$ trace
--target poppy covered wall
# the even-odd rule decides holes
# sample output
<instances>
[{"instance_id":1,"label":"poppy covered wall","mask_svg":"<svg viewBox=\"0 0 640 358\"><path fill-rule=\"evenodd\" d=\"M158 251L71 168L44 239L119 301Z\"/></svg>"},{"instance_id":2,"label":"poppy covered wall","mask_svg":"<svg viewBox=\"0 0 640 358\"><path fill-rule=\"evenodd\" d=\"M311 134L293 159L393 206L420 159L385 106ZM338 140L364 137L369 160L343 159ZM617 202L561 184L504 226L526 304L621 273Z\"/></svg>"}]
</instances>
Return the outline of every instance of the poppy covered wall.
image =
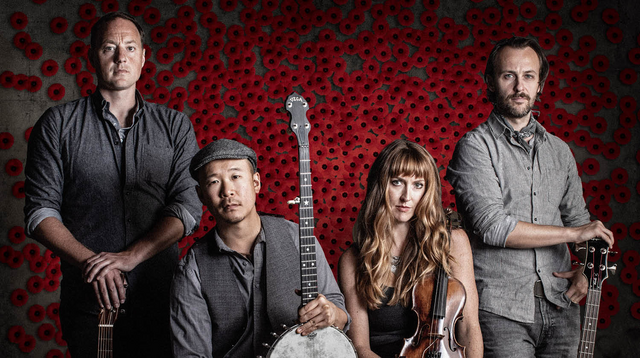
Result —
<instances>
[{"instance_id":1,"label":"poppy covered wall","mask_svg":"<svg viewBox=\"0 0 640 358\"><path fill-rule=\"evenodd\" d=\"M88 95L96 90L95 71L87 60L90 26L104 13L117 10L129 12L140 21L146 32L146 62L137 87L146 99L186 113L191 119L200 147L218 138L237 139L257 151L263 185L257 209L296 220L297 207L286 203L297 196L297 140L288 127L289 119L283 105L285 97L296 90L309 101L311 168L313 181L316 234L334 271L341 253L351 244L351 230L365 192L368 170L379 150L398 137L423 144L437 160L442 179L458 138L486 119L491 110L482 76L489 51L497 40L515 35L538 39L552 66L537 108L544 128L566 141L574 152L590 213L616 233L615 253L609 255L609 264L617 264L617 273L603 282L596 345L596 357L628 356L637 350L636 338L640 332L640 280L638 276L640 225L638 217L640 187L638 168L640 162L638 97L640 60L640 13L632 1L562 0L533 1L479 0L355 0L312 1L240 0L4 0L0 12L0 162L5 168L0 177L1 207L0 214L0 356L63 357L67 352L58 320L59 258L25 235L22 210L26 148L31 127L48 107ZM205 211L198 232L179 243L182 253L214 226L213 218ZM456 208L451 185L443 181L443 205Z\"/></svg>"}]
</instances>

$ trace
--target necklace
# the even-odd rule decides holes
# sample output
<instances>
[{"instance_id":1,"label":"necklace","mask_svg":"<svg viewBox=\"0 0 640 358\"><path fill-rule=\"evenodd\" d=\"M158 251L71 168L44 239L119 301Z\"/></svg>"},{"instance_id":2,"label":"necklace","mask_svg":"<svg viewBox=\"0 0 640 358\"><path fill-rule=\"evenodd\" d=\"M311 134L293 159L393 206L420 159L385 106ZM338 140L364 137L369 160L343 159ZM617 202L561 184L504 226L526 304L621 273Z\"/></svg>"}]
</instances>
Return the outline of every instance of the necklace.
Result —
<instances>
[{"instance_id":1,"label":"necklace","mask_svg":"<svg viewBox=\"0 0 640 358\"><path fill-rule=\"evenodd\" d=\"M397 268L401 261L401 257L399 256L393 256L392 254L391 265L391 272L395 274Z\"/></svg>"}]
</instances>

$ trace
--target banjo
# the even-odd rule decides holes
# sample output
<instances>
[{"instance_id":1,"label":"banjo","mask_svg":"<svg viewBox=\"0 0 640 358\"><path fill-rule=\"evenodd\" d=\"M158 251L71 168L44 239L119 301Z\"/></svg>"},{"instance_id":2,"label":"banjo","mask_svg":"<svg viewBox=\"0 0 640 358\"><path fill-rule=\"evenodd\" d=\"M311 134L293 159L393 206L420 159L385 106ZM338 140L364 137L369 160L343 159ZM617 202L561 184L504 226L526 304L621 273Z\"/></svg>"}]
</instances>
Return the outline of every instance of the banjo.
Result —
<instances>
[{"instance_id":1,"label":"banjo","mask_svg":"<svg viewBox=\"0 0 640 358\"><path fill-rule=\"evenodd\" d=\"M303 306L315 299L317 295L316 240L313 232L315 222L313 214L313 205L308 135L310 130L310 124L306 117L306 113L309 108L307 101L297 93L293 93L286 99L286 108L291 116L290 128L295 134L298 140L300 196L290 203L299 204L299 236L300 244L301 298ZM357 358L357 354L350 340L342 330L332 326L317 330L306 336L302 336L295 331L301 325L299 324L285 330L269 348L266 358L310 357Z\"/></svg>"}]
</instances>

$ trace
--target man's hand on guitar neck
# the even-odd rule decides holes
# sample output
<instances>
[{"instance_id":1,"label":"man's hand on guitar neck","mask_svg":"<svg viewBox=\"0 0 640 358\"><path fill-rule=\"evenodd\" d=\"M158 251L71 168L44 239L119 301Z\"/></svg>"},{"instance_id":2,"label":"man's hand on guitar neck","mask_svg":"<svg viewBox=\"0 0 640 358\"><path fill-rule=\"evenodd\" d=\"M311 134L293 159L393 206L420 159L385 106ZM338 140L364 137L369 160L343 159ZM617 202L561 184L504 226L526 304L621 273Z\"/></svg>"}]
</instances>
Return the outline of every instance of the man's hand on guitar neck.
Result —
<instances>
[{"instance_id":1,"label":"man's hand on guitar neck","mask_svg":"<svg viewBox=\"0 0 640 358\"><path fill-rule=\"evenodd\" d=\"M328 327L332 325L342 329L347 321L347 314L330 301L322 294L318 294L316 298L304 306L299 309L299 321L304 324L295 331L303 336L310 334L317 329Z\"/></svg>"}]
</instances>

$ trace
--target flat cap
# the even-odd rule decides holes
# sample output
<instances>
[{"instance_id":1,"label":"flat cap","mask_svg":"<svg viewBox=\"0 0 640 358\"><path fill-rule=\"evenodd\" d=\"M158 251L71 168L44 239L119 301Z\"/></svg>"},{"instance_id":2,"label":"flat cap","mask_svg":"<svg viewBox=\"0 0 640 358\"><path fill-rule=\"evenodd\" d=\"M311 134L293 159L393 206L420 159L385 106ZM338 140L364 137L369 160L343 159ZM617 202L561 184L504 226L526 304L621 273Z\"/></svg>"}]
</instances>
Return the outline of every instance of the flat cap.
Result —
<instances>
[{"instance_id":1,"label":"flat cap","mask_svg":"<svg viewBox=\"0 0 640 358\"><path fill-rule=\"evenodd\" d=\"M225 159L247 159L251 164L254 171L257 171L257 158L256 153L252 149L241 143L234 140L224 139L220 139L210 143L198 151L194 156L191 161L189 169L191 176L198 181L197 174L198 170L211 161Z\"/></svg>"}]
</instances>

